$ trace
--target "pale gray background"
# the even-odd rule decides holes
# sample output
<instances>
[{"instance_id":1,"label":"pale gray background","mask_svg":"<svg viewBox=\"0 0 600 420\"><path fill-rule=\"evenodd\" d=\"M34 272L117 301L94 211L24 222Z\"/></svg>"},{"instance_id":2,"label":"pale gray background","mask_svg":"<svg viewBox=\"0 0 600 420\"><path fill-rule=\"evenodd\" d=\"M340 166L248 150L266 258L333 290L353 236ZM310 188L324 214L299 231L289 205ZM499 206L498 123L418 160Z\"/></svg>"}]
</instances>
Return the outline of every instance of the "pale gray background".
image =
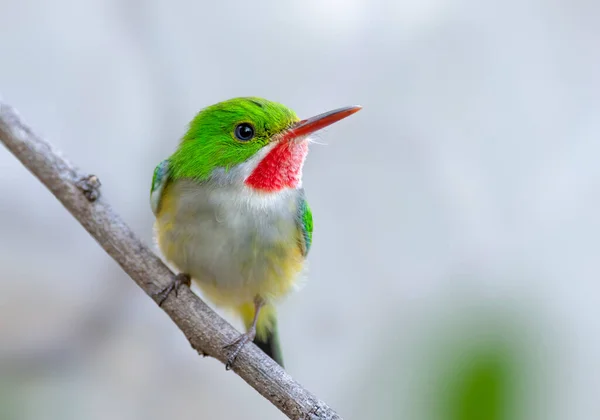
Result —
<instances>
[{"instance_id":1,"label":"pale gray background","mask_svg":"<svg viewBox=\"0 0 600 420\"><path fill-rule=\"evenodd\" d=\"M477 331L494 331L492 318L513 325L522 347L523 409L530 419L597 419L600 412L600 238L600 115L600 2L590 1L308 0L293 2L200 1L0 0L0 95L19 110L28 122L82 168L101 177L103 193L139 235L150 244L153 227L148 195L153 167L173 150L188 121L202 107L234 96L255 95L282 102L304 117L344 105L361 104L364 110L320 134L305 166L304 184L316 219L307 285L280 307L281 331L288 372L349 419L420 419L426 416L432 352L444 353L445 343L466 330L466 342L477 342ZM279 419L282 415L219 362L198 357L169 319L144 295L56 201L8 152L0 147L0 408L8 419Z\"/></svg>"}]
</instances>

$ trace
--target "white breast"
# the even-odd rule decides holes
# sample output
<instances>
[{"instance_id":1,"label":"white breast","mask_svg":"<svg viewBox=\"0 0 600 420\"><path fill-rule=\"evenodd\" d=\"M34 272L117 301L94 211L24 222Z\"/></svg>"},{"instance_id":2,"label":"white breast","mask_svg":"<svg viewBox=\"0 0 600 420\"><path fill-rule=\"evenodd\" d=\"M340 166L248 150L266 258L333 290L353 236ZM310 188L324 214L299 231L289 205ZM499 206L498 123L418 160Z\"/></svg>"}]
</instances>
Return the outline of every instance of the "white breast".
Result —
<instances>
[{"instance_id":1,"label":"white breast","mask_svg":"<svg viewBox=\"0 0 600 420\"><path fill-rule=\"evenodd\" d=\"M234 185L208 186L199 184L190 180L181 180L172 185L168 195L178 198L165 208L156 220L159 233L159 246L166 258L182 272L189 274L202 286L218 287L219 291L236 297L240 303L251 301L265 278L272 277L273 270L279 269L273 264L273 258L267 258L268 253L278 252L282 243L295 242L297 237L296 217L298 190L287 190L277 194L259 194L246 187Z\"/></svg>"}]
</instances>

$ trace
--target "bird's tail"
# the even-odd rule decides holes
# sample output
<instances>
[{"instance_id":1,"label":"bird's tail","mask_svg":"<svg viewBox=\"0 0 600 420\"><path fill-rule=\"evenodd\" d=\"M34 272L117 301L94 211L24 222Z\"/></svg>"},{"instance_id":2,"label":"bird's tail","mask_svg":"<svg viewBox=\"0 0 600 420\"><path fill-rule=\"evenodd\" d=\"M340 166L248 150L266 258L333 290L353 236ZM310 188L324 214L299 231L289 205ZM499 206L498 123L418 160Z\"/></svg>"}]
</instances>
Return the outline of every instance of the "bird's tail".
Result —
<instances>
[{"instance_id":1,"label":"bird's tail","mask_svg":"<svg viewBox=\"0 0 600 420\"><path fill-rule=\"evenodd\" d=\"M279 337L277 325L277 316L275 306L267 304L261 308L257 322L256 331L256 336L253 342L270 357L281 366L284 368L283 357L279 341ZM251 326L254 316L255 307L253 302L241 306L239 310L247 330Z\"/></svg>"}]
</instances>

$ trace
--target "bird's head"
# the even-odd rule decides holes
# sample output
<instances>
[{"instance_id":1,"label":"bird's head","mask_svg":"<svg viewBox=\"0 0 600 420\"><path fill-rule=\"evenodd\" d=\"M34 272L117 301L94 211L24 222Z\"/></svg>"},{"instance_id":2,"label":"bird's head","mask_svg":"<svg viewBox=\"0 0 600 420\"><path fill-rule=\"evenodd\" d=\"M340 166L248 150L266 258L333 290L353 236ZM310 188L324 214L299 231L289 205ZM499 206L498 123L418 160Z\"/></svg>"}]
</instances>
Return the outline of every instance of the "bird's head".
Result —
<instances>
[{"instance_id":1,"label":"bird's head","mask_svg":"<svg viewBox=\"0 0 600 420\"><path fill-rule=\"evenodd\" d=\"M308 136L313 133L360 110L359 106L346 107L332 111L301 121L292 110L280 104L260 98L248 97L227 100L208 107L199 112L192 121L177 150L169 161L175 178L191 178L201 181L213 181L217 183L245 185L255 190L266 192L276 192L288 188L295 188L300 185L302 168L308 151Z\"/></svg>"}]
</instances>

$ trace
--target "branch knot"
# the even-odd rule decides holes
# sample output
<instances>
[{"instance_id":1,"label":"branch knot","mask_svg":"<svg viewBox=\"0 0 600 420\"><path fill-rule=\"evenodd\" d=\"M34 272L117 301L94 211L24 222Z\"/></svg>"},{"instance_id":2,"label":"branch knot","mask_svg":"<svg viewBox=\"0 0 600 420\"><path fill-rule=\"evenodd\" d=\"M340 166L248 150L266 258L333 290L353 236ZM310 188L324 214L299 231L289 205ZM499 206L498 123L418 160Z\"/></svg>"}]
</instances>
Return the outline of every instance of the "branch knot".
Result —
<instances>
[{"instance_id":1,"label":"branch knot","mask_svg":"<svg viewBox=\"0 0 600 420\"><path fill-rule=\"evenodd\" d=\"M99 179L96 175L89 175L82 177L75 182L76 186L82 191L84 195L90 202L94 202L99 198L100 194L100 189L101 183Z\"/></svg>"}]
</instances>

